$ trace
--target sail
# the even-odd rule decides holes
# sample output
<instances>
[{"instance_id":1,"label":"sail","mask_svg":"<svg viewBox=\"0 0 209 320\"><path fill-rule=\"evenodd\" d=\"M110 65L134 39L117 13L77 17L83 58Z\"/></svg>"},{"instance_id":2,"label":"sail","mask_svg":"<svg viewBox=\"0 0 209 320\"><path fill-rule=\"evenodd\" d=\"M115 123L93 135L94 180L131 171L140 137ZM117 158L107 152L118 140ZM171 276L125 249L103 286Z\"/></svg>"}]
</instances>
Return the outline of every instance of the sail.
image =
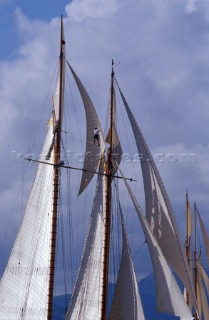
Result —
<instances>
[{"instance_id":1,"label":"sail","mask_svg":"<svg viewBox=\"0 0 209 320\"><path fill-rule=\"evenodd\" d=\"M32 320L46 320L48 298L49 266L51 231L52 209L53 181L53 165L39 164L37 173L34 181L25 213L20 229L15 242L6 268L0 283L0 319L15 320L19 319ZM40 160L44 160L52 139L52 124L50 124L42 152Z\"/></svg>"},{"instance_id":2,"label":"sail","mask_svg":"<svg viewBox=\"0 0 209 320\"><path fill-rule=\"evenodd\" d=\"M165 258L147 220L143 215L139 205L130 187L125 179L124 180L127 188L134 205L140 221L142 226L142 227L151 256L154 273L155 274L157 302L157 309L158 311L178 316L186 320L186 319L191 320L192 316L190 311L180 290L177 284L175 279L172 274Z\"/></svg>"},{"instance_id":3,"label":"sail","mask_svg":"<svg viewBox=\"0 0 209 320\"><path fill-rule=\"evenodd\" d=\"M201 262L199 260L198 267L198 281L201 300L202 310L204 316L204 320L209 320L209 307L206 292L206 290L208 294L208 292L209 280L207 275L203 267L202 266ZM204 281L205 287L203 284Z\"/></svg>"},{"instance_id":4,"label":"sail","mask_svg":"<svg viewBox=\"0 0 209 320\"><path fill-rule=\"evenodd\" d=\"M77 279L68 310L66 316L66 320L92 320L99 319L101 308L102 280L102 269L104 238L104 228L103 215L105 203L104 190L105 176L101 175L98 175L97 186L90 221L88 233L85 246ZM100 172L103 172L101 163Z\"/></svg>"},{"instance_id":5,"label":"sail","mask_svg":"<svg viewBox=\"0 0 209 320\"><path fill-rule=\"evenodd\" d=\"M100 159L102 154L103 154L105 149L105 145L100 123L95 109L93 104L85 88L73 69L68 62L67 62L70 69L75 80L81 95L83 102L85 110L86 116L86 146L84 164L83 168L84 170L82 175L80 188L79 191L79 196L83 192L90 182L93 177L98 165ZM94 143L94 131L96 127L99 131L99 141Z\"/></svg>"},{"instance_id":6,"label":"sail","mask_svg":"<svg viewBox=\"0 0 209 320\"><path fill-rule=\"evenodd\" d=\"M121 213L122 225L122 233L123 243L122 254L119 272L115 288L114 296L110 314L109 320L145 320L144 314L139 293L133 264L130 251L124 220L123 220L121 208L120 209Z\"/></svg>"},{"instance_id":7,"label":"sail","mask_svg":"<svg viewBox=\"0 0 209 320\"><path fill-rule=\"evenodd\" d=\"M146 205L146 213L147 219L152 230L168 263L172 266L177 273L187 289L191 298L193 305L196 305L195 296L192 283L191 275L184 248L183 244L169 199L158 170L144 138L138 125L133 115L123 94L118 86L125 107L133 130L139 154L142 158L141 163L144 184Z\"/></svg>"},{"instance_id":8,"label":"sail","mask_svg":"<svg viewBox=\"0 0 209 320\"><path fill-rule=\"evenodd\" d=\"M209 239L204 223L198 211L198 216L199 220L202 233L205 247L207 257L208 263L209 265Z\"/></svg>"},{"instance_id":9,"label":"sail","mask_svg":"<svg viewBox=\"0 0 209 320\"><path fill-rule=\"evenodd\" d=\"M205 270L201 264L200 263L198 267L199 267L204 281L207 292L208 296L209 294L209 279L207 274Z\"/></svg>"},{"instance_id":10,"label":"sail","mask_svg":"<svg viewBox=\"0 0 209 320\"><path fill-rule=\"evenodd\" d=\"M112 134L112 142L113 146L112 151L112 155L113 163L116 162L119 167L120 161L121 163L122 150L118 134L116 126L116 99L115 90L113 86L113 109ZM110 128L109 130L106 138L106 142L110 144L111 130ZM114 175L117 170L116 167L113 170L112 174Z\"/></svg>"},{"instance_id":11,"label":"sail","mask_svg":"<svg viewBox=\"0 0 209 320\"><path fill-rule=\"evenodd\" d=\"M187 233L186 244L189 249L190 247L191 236L192 230L192 215L190 207L188 198L188 194L186 194L186 213L187 229ZM187 253L190 254L190 252ZM189 260L189 257L188 258Z\"/></svg>"}]
</instances>

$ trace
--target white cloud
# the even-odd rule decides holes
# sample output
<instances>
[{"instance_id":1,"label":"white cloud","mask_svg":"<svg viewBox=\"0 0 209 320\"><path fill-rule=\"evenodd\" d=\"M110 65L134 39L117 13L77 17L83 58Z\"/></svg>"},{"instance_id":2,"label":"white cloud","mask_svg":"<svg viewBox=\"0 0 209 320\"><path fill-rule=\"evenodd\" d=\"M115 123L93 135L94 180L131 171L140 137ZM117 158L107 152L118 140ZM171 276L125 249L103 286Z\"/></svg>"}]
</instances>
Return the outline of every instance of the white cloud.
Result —
<instances>
[{"instance_id":1,"label":"white cloud","mask_svg":"<svg viewBox=\"0 0 209 320\"><path fill-rule=\"evenodd\" d=\"M187 0L186 3L186 8L185 8L187 13L192 13L198 9L198 4L199 4L201 0Z\"/></svg>"},{"instance_id":2,"label":"white cloud","mask_svg":"<svg viewBox=\"0 0 209 320\"><path fill-rule=\"evenodd\" d=\"M110 15L113 15L117 10L120 5L120 1L118 0L107 1L105 0L75 0L66 6L66 11L69 17L77 21L82 21L87 18L105 18Z\"/></svg>"}]
</instances>

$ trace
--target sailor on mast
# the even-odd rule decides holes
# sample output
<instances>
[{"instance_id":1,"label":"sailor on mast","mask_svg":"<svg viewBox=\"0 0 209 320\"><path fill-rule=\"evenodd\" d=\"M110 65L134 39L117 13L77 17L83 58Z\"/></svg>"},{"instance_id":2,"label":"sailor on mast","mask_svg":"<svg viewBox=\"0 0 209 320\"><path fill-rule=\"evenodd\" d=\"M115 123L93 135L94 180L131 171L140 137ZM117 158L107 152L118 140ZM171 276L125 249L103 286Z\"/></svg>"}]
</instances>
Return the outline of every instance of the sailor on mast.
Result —
<instances>
[{"instance_id":1,"label":"sailor on mast","mask_svg":"<svg viewBox=\"0 0 209 320\"><path fill-rule=\"evenodd\" d=\"M98 146L100 146L100 142L99 138L100 130L97 128L95 128L94 131L94 145L97 139Z\"/></svg>"}]
</instances>

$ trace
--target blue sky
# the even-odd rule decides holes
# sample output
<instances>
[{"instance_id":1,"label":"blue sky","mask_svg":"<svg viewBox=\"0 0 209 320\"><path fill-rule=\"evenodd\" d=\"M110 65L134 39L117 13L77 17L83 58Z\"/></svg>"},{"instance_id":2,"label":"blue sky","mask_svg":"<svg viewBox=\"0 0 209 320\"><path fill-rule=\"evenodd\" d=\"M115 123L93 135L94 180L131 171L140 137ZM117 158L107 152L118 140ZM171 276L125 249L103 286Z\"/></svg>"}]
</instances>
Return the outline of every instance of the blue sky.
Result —
<instances>
[{"instance_id":1,"label":"blue sky","mask_svg":"<svg viewBox=\"0 0 209 320\"><path fill-rule=\"evenodd\" d=\"M23 13L31 20L38 19L42 19L46 21L49 21L56 16L65 15L65 7L70 1L65 0L55 1L54 0L49 2L47 1L19 1L17 2L13 0L7 1L0 1L0 40L2 44L0 48L0 58L5 60L13 57L15 47L17 47L20 40L17 33L14 18L14 11L19 7Z\"/></svg>"},{"instance_id":2,"label":"blue sky","mask_svg":"<svg viewBox=\"0 0 209 320\"><path fill-rule=\"evenodd\" d=\"M99 116L104 120L104 112L101 106L105 104L103 99L108 87L112 57L121 64L116 68L118 80L155 157L172 202L182 231L185 227L181 224L185 206L185 190L189 189L191 201L197 201L209 227L208 209L209 205L208 195L209 185L209 136L208 132L209 110L209 1L195 0L103 0L43 1L24 1L0 0L0 82L1 114L0 123L1 132L0 141L1 166L0 202L3 213L2 220L6 219L6 213L11 211L11 204L17 192L20 167L15 166L10 157L12 150L25 150L25 138L29 136L39 109L43 102L47 89L49 80L58 60L59 18L63 13L64 19L68 58L88 89L92 99L98 107ZM180 158L185 154L193 155L194 162L186 163ZM28 180L26 189L31 188ZM121 129L122 140L124 133Z\"/></svg>"}]
</instances>

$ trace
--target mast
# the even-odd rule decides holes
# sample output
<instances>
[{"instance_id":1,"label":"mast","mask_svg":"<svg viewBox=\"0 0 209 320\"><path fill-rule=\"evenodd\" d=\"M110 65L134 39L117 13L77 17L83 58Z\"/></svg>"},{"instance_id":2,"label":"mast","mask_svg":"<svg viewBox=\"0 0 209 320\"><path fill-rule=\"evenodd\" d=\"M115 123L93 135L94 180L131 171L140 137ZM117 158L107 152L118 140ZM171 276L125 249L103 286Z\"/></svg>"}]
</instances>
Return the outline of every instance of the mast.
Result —
<instances>
[{"instance_id":1,"label":"mast","mask_svg":"<svg viewBox=\"0 0 209 320\"><path fill-rule=\"evenodd\" d=\"M58 118L56 118L56 114L54 110L53 115L53 124L57 127L56 132L56 137L54 145L54 162L57 166L55 164L54 169L53 194L53 208L51 234L50 263L49 278L48 301L47 320L52 320L52 309L53 301L54 281L55 265L56 247L57 223L58 209L58 205L60 185L60 167L59 167L61 147L61 133L62 125L63 103L63 74L64 52L64 47L65 43L64 38L63 22L63 18L61 15L61 29L60 34L61 32L60 41L60 62L59 85L59 99Z\"/></svg>"},{"instance_id":2,"label":"mast","mask_svg":"<svg viewBox=\"0 0 209 320\"><path fill-rule=\"evenodd\" d=\"M111 218L111 207L112 189L111 185L112 177L112 163L113 141L113 110L114 88L114 62L112 59L111 85L111 89L110 110L110 146L108 150L108 156L107 160L105 164L106 182L106 188L105 192L106 206L104 218L104 246L103 269L103 277L102 275L103 282L102 291L101 320L106 320L107 316L107 312L108 290L108 278L109 264L110 244L110 240Z\"/></svg>"},{"instance_id":3,"label":"mast","mask_svg":"<svg viewBox=\"0 0 209 320\"><path fill-rule=\"evenodd\" d=\"M190 246L191 228L191 214L189 204L188 196L188 192L186 192L186 254L189 266L190 266L191 261L190 260ZM188 307L190 303L190 299L188 291L186 291L186 300Z\"/></svg>"},{"instance_id":4,"label":"mast","mask_svg":"<svg viewBox=\"0 0 209 320\"><path fill-rule=\"evenodd\" d=\"M197 298L197 293L198 295L197 290L197 251L196 246L197 248L196 233L197 232L196 228L197 212L196 203L194 203L194 285L196 300ZM198 316L196 311L195 315L195 319L198 320Z\"/></svg>"}]
</instances>

